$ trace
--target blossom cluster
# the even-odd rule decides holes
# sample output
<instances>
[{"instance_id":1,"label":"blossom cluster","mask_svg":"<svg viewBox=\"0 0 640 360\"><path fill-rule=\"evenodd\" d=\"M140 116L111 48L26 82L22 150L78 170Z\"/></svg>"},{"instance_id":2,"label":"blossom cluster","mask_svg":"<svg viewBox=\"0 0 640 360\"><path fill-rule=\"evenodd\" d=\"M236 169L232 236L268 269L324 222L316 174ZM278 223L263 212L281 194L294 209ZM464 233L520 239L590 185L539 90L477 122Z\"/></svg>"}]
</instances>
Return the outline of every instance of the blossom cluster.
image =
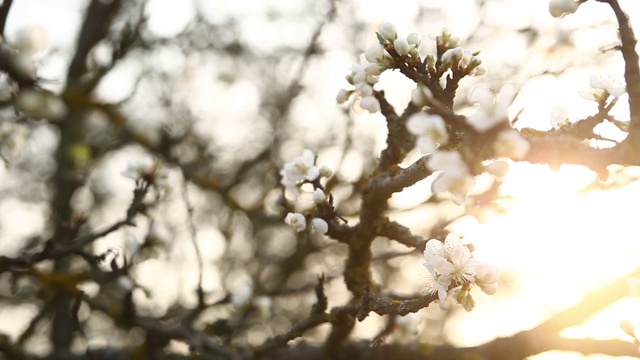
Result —
<instances>
[{"instance_id":1,"label":"blossom cluster","mask_svg":"<svg viewBox=\"0 0 640 360\"><path fill-rule=\"evenodd\" d=\"M378 81L380 74L386 70L394 67L394 60L389 51L395 51L402 58L413 64L420 64L420 57L418 51L421 41L417 33L411 33L405 38L398 36L395 26L388 22L380 25L377 32L378 42L372 44L363 54L367 64L354 64L345 79L356 89L351 90L341 89L338 93L336 99L338 103L345 103L355 92L360 98L360 107L372 113L380 111L380 104L375 96L373 87Z\"/></svg>"},{"instance_id":2,"label":"blossom cluster","mask_svg":"<svg viewBox=\"0 0 640 360\"><path fill-rule=\"evenodd\" d=\"M598 102L606 102L611 95L616 98L622 95L626 92L626 86L622 81L609 75L593 74L590 78L590 85L592 89L591 91L580 92L580 95L587 100L592 100Z\"/></svg>"},{"instance_id":3,"label":"blossom cluster","mask_svg":"<svg viewBox=\"0 0 640 360\"><path fill-rule=\"evenodd\" d=\"M423 264L429 273L428 292L437 293L440 303L443 305L449 294L456 294L456 300L469 312L473 307L474 303L469 292L472 285L477 285L485 293L491 295L497 293L498 283L498 269L493 265L482 263L475 259L468 245L464 245L460 236L454 233L450 233L443 242L437 239L432 239L427 242L424 252Z\"/></svg>"},{"instance_id":4,"label":"blossom cluster","mask_svg":"<svg viewBox=\"0 0 640 360\"><path fill-rule=\"evenodd\" d=\"M302 196L302 185L309 183L313 184L314 190L311 194L311 198L316 206L322 205L327 203L328 198L323 189L317 180L323 177L330 177L332 174L332 170L325 166L319 167L315 165L315 156L312 151L306 149L301 156L295 158L292 162L284 164L280 171L281 179L281 183L284 188L285 198L290 201L298 201ZM303 214L295 212L291 212L286 215L284 222L298 231L304 231L307 227L307 217ZM328 231L328 223L323 219L319 217L314 217L311 221L312 230L323 234Z\"/></svg>"},{"instance_id":5,"label":"blossom cluster","mask_svg":"<svg viewBox=\"0 0 640 360\"><path fill-rule=\"evenodd\" d=\"M451 48L444 52L441 58L442 63L441 66L441 71L445 71L449 69L460 72L465 75L482 76L486 74L486 69L480 66L481 60L477 55L479 53L472 53L463 49L464 48L457 46L459 47Z\"/></svg>"},{"instance_id":6,"label":"blossom cluster","mask_svg":"<svg viewBox=\"0 0 640 360\"><path fill-rule=\"evenodd\" d=\"M590 75L590 85L591 89L588 91L580 91L579 94L585 99L594 101L600 104L605 104L611 96L615 99L626 93L626 86L623 81L611 75L597 74ZM555 107L551 110L550 117L550 123L553 128L557 130L563 127L571 125L572 121L569 117L566 109L562 107ZM619 124L615 124L624 131L628 130Z\"/></svg>"},{"instance_id":7,"label":"blossom cluster","mask_svg":"<svg viewBox=\"0 0 640 360\"><path fill-rule=\"evenodd\" d=\"M430 171L443 171L432 183L432 193L449 193L453 195L454 202L459 205L463 203L467 193L473 184L473 175L459 152L454 150L441 151L439 147L447 144L449 140L449 133L445 121L440 115L418 112L409 117L406 124L407 130L416 137L416 146L424 153L432 154L425 162ZM496 96L488 87L478 86L472 90L471 98L479 104L479 111L467 118L468 124L479 132L484 132L508 121L507 109L512 97L506 94L504 89ZM530 149L530 144L522 137L518 131L511 129L506 129L498 133L493 144L494 152L497 157L504 157L519 160L524 158ZM418 89L422 95L430 96L419 87ZM414 94L414 98L418 96Z\"/></svg>"}]
</instances>

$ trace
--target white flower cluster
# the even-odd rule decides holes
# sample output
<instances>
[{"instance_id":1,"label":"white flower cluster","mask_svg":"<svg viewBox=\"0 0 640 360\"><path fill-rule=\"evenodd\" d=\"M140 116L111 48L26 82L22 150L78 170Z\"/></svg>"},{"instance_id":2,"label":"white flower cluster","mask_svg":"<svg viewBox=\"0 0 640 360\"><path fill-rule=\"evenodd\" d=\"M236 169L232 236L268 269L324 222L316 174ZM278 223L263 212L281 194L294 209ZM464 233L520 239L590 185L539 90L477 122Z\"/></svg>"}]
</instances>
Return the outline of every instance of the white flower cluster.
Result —
<instances>
[{"instance_id":1,"label":"white flower cluster","mask_svg":"<svg viewBox=\"0 0 640 360\"><path fill-rule=\"evenodd\" d=\"M478 76L482 76L486 74L486 69L480 66L481 62L482 62L477 53L473 53L466 51L461 47L454 47L456 48L451 48L444 52L441 58L442 63L441 68L443 70L451 69L455 71L461 72L466 75Z\"/></svg>"},{"instance_id":2,"label":"white flower cluster","mask_svg":"<svg viewBox=\"0 0 640 360\"><path fill-rule=\"evenodd\" d=\"M434 238L427 242L424 252L423 264L429 273L428 288L429 293L437 293L440 303L444 303L451 290L462 291L463 297L459 292L456 298L469 312L474 304L468 301L470 284L474 284L480 287L483 292L490 295L496 294L498 286L498 271L495 266L477 261L473 256L468 246L462 244L461 238L456 234L450 233L443 242Z\"/></svg>"},{"instance_id":3,"label":"white flower cluster","mask_svg":"<svg viewBox=\"0 0 640 360\"><path fill-rule=\"evenodd\" d=\"M285 193L285 198L290 201L297 201L301 196L301 188L304 183L312 183L321 177L330 177L332 174L332 170L326 166L318 167L315 164L315 155L308 149L304 151L302 156L295 158L292 162L284 164L280 172L281 180ZM291 226L298 231L306 230L307 222L305 215L300 213L288 213L285 218L285 223ZM323 219L315 217L311 220L312 230L323 234L328 231L328 223ZM311 196L315 205L319 205L327 202L327 197L322 188L316 187Z\"/></svg>"},{"instance_id":4,"label":"white flower cluster","mask_svg":"<svg viewBox=\"0 0 640 360\"><path fill-rule=\"evenodd\" d=\"M341 89L338 93L336 98L337 102L341 104L347 102L351 95L355 93L361 98L360 103L360 107L372 113L380 111L380 104L374 95L373 85L378 82L379 75L386 70L392 67L394 60L387 50L393 49L402 57L413 62L420 61L418 50L420 43L420 39L418 34L414 33L409 34L406 38L398 37L395 26L388 22L380 25L377 33L379 42L372 44L364 53L364 57L368 64L353 64L350 74L346 76L347 81L356 88L352 90Z\"/></svg>"},{"instance_id":5,"label":"white flower cluster","mask_svg":"<svg viewBox=\"0 0 640 360\"><path fill-rule=\"evenodd\" d=\"M460 41L459 37L454 36L450 33L446 27L442 29L440 34L435 37L437 45L438 51L445 51L446 49L450 49L455 48L459 46Z\"/></svg>"}]
</instances>

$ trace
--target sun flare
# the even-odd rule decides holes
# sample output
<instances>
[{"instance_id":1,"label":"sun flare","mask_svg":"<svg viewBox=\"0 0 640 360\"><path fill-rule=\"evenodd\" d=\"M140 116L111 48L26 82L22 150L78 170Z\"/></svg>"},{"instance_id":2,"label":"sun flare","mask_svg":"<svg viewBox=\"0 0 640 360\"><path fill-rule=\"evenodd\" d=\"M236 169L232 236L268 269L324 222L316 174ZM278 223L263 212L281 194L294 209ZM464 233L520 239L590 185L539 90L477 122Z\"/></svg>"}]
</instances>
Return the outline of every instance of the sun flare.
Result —
<instances>
[{"instance_id":1,"label":"sun flare","mask_svg":"<svg viewBox=\"0 0 640 360\"><path fill-rule=\"evenodd\" d=\"M616 189L583 191L596 180L596 175L582 166L563 166L555 171L546 166L515 163L505 178L502 192L508 197L501 203L506 210L505 214L492 216L483 224L468 232L466 237L469 242L476 244L478 258L497 264L511 283L512 289L504 289L505 303L516 303L522 305L512 308L488 304L503 321L492 325L497 334L506 335L534 326L549 316L575 304L586 294L640 266L640 244L635 226L637 218L627 205L640 194L640 184L635 182ZM585 331L598 337L607 337L602 332L603 326L610 328L610 337L624 337L617 325L621 319L635 320L631 315L639 313L640 303L626 300L623 306L617 306L611 316L604 317L606 325L601 321L597 325L585 326ZM522 308L539 308L522 315ZM505 312L513 312L512 316L505 316Z\"/></svg>"}]
</instances>

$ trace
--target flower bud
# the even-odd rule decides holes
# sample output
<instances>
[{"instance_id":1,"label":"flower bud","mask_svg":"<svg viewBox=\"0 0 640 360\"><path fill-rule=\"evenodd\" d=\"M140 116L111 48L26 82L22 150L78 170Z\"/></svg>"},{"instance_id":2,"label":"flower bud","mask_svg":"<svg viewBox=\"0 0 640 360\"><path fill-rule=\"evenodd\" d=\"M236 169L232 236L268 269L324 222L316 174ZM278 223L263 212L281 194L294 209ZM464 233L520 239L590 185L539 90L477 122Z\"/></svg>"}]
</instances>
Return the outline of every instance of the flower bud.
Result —
<instances>
[{"instance_id":1,"label":"flower bud","mask_svg":"<svg viewBox=\"0 0 640 360\"><path fill-rule=\"evenodd\" d=\"M313 231L325 234L328 232L328 223L324 220L320 218L314 218L312 221L312 227Z\"/></svg>"},{"instance_id":2,"label":"flower bud","mask_svg":"<svg viewBox=\"0 0 640 360\"><path fill-rule=\"evenodd\" d=\"M577 10L581 3L577 2L573 0L551 0L549 4L549 11L552 16L557 18L565 16L565 15L574 13Z\"/></svg>"},{"instance_id":3,"label":"flower bud","mask_svg":"<svg viewBox=\"0 0 640 360\"><path fill-rule=\"evenodd\" d=\"M367 97L363 97L360 103L360 107L370 112L370 113L374 113L380 111L380 104L378 100L375 97L371 96L365 96Z\"/></svg>"},{"instance_id":4,"label":"flower bud","mask_svg":"<svg viewBox=\"0 0 640 360\"><path fill-rule=\"evenodd\" d=\"M397 38L397 32L395 27L392 23L388 22L386 22L380 25L379 24L378 30L379 34L385 39L392 42Z\"/></svg>"},{"instance_id":5,"label":"flower bud","mask_svg":"<svg viewBox=\"0 0 640 360\"><path fill-rule=\"evenodd\" d=\"M299 232L304 230L306 227L306 221L305 216L299 213L288 213L284 220L286 224L291 226Z\"/></svg>"},{"instance_id":6,"label":"flower bud","mask_svg":"<svg viewBox=\"0 0 640 360\"><path fill-rule=\"evenodd\" d=\"M384 49L382 45L378 43L374 43L364 52L364 56L367 61L371 63L375 63L379 61L378 60L383 58L384 54Z\"/></svg>"},{"instance_id":7,"label":"flower bud","mask_svg":"<svg viewBox=\"0 0 640 360\"><path fill-rule=\"evenodd\" d=\"M373 87L370 85L366 83L361 83L357 85L356 86L356 90L362 97L371 96L373 95Z\"/></svg>"},{"instance_id":8,"label":"flower bud","mask_svg":"<svg viewBox=\"0 0 640 360\"><path fill-rule=\"evenodd\" d=\"M320 176L325 177L329 177L331 176L333 172L332 171L329 167L325 166L322 166L319 170Z\"/></svg>"},{"instance_id":9,"label":"flower bud","mask_svg":"<svg viewBox=\"0 0 640 360\"><path fill-rule=\"evenodd\" d=\"M416 33L410 33L407 37L407 41L409 45L411 45L415 47L418 47L420 44L421 43L419 35Z\"/></svg>"},{"instance_id":10,"label":"flower bud","mask_svg":"<svg viewBox=\"0 0 640 360\"><path fill-rule=\"evenodd\" d=\"M365 68L365 73L366 71L367 75L374 76L380 75L382 71L382 69L379 64L375 63L369 63Z\"/></svg>"},{"instance_id":11,"label":"flower bud","mask_svg":"<svg viewBox=\"0 0 640 360\"><path fill-rule=\"evenodd\" d=\"M397 38L394 42L394 47L397 53L401 56L406 56L409 52L410 47L409 46L408 41L403 38Z\"/></svg>"},{"instance_id":12,"label":"flower bud","mask_svg":"<svg viewBox=\"0 0 640 360\"><path fill-rule=\"evenodd\" d=\"M323 190L319 188L313 192L312 197L314 203L319 204L325 202L326 198L326 196Z\"/></svg>"},{"instance_id":13,"label":"flower bud","mask_svg":"<svg viewBox=\"0 0 640 360\"><path fill-rule=\"evenodd\" d=\"M337 100L338 104L342 104L346 102L349 98L351 94L351 92L341 88L336 96L336 102Z\"/></svg>"}]
</instances>

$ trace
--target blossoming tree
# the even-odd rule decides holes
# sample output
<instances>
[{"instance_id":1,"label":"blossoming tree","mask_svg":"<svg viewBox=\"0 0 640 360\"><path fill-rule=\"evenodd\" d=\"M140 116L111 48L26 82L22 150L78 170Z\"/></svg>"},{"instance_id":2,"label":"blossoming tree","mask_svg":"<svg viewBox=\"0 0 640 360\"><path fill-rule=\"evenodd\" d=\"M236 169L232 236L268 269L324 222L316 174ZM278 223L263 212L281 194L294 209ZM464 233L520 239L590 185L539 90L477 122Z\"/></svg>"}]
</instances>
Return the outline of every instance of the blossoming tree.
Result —
<instances>
[{"instance_id":1,"label":"blossoming tree","mask_svg":"<svg viewBox=\"0 0 640 360\"><path fill-rule=\"evenodd\" d=\"M464 82L489 75L479 51L469 51L466 44L445 28L431 39L417 33L400 34L391 22L380 24L375 39L346 74L347 88L337 89L336 99L347 115L364 112L381 115L387 130L385 147L351 184L308 148L286 145L298 136L281 123L295 107L294 99L303 91L302 74L320 48L322 30L338 16L338 6L334 1L301 53L298 76L281 90L267 79L261 113L271 114L264 125L241 111L251 100L251 86L245 85L223 107L238 118L207 122L196 113L218 99L197 99L192 89L212 59L236 72L234 64L261 52L226 39L228 28L198 18L171 41L148 34L144 2L90 1L86 9L73 56L69 59L64 81L56 87L40 76L33 34L21 33L0 43L0 64L7 91L0 94L4 117L0 121L0 155L8 170L0 175L7 191L42 207L19 221L42 224L20 236L0 231L0 235L22 240L0 256L0 301L16 308L1 315L20 326L0 334L0 354L8 359L254 359L388 359L465 359L470 358L523 359L552 349L637 357L639 341L631 321L619 324L627 340L564 339L559 332L581 322L629 293L627 282L637 289L637 279L625 277L589 294L578 304L525 331L470 347L457 347L429 338L415 338L415 319L428 311L439 315L426 326L440 329L452 310L475 311L477 293L496 295L501 281L498 267L475 255L475 246L449 228L450 220L433 225L426 236L390 216L390 197L425 179L432 185L428 202L472 208L476 200L491 204L498 196L505 174L513 162L582 165L606 180L611 165L640 166L640 68L634 33L618 0L551 0L548 11L555 17L580 16L580 7L589 2L613 10L621 42L614 47L624 61L624 81L594 74L589 81L593 90L582 95L597 105L597 110L584 119L571 119L564 108L553 109L549 131L520 127L510 110L518 89L510 83L495 87L479 82L465 95L474 110L463 116L456 106ZM110 73L131 58L154 64L138 74L130 93L118 101L107 102L98 91ZM422 286L412 294L395 292L392 261L402 258L421 265ZM411 82L410 99L399 112L380 85L380 78L390 73L400 74ZM593 129L608 122L626 134L624 139L607 147L592 146L586 139L607 140ZM261 58L257 74L266 78L275 67L289 71L284 50L278 56ZM247 121L252 130L236 151L229 150L234 121ZM0 7L0 34L4 32L13 2L5 0ZM471 193L478 178L485 176L492 183L484 192ZM610 113L614 106L628 106L629 119L618 119ZM366 339L358 334L357 324L366 322L376 333ZM378 239L384 239L397 247L376 251ZM172 78L176 62L188 69ZM269 133L268 139L252 137L257 129ZM426 54L422 44L432 40L434 51ZM174 81L165 94L157 83ZM286 146L301 150L292 157ZM127 206L110 202L119 196ZM193 61L198 77L188 72ZM218 126L208 138L208 126ZM217 80L231 75L216 72ZM239 67L250 75L251 66Z\"/></svg>"}]
</instances>

